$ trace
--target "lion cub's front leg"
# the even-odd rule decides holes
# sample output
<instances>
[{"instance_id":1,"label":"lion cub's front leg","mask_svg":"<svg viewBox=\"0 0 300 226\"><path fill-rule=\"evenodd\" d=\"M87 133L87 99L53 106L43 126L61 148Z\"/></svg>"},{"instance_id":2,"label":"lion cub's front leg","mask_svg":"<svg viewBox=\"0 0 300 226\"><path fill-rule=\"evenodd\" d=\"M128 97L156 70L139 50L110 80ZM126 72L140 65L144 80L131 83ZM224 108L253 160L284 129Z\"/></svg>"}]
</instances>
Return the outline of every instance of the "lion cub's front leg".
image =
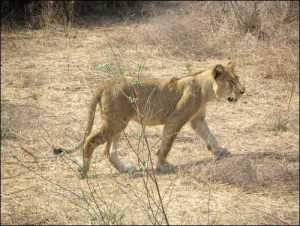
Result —
<instances>
[{"instance_id":1,"label":"lion cub's front leg","mask_svg":"<svg viewBox=\"0 0 300 226\"><path fill-rule=\"evenodd\" d=\"M178 102L174 110L168 117L164 126L162 140L158 154L158 159L157 168L159 171L163 171L172 167L166 160L167 156L178 133L183 126L197 110L199 106L199 103L195 97L195 96L191 95L192 93L192 87L186 89L181 98Z\"/></svg>"},{"instance_id":2,"label":"lion cub's front leg","mask_svg":"<svg viewBox=\"0 0 300 226\"><path fill-rule=\"evenodd\" d=\"M183 124L184 123L178 124L173 124L169 123L171 124L167 124L164 126L161 144L158 153L157 151L158 159L157 166L157 170L163 172L168 171L172 168L173 168L172 164L168 163L166 160L166 159L174 141L177 135Z\"/></svg>"},{"instance_id":3,"label":"lion cub's front leg","mask_svg":"<svg viewBox=\"0 0 300 226\"><path fill-rule=\"evenodd\" d=\"M219 159L226 156L230 155L230 152L225 148L221 147L215 137L211 132L209 128L205 119L201 116L195 118L191 121L191 125L192 127L195 131L205 142L207 146L208 150L209 150Z\"/></svg>"}]
</instances>

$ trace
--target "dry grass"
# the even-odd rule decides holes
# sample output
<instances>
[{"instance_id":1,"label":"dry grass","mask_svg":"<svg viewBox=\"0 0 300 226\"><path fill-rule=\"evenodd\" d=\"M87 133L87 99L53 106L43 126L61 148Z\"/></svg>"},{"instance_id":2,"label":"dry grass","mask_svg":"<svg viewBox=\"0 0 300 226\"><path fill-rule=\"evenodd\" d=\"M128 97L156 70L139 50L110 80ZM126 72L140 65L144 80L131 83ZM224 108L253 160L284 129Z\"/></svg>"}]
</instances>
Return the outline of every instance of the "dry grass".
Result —
<instances>
[{"instance_id":1,"label":"dry grass","mask_svg":"<svg viewBox=\"0 0 300 226\"><path fill-rule=\"evenodd\" d=\"M254 20L247 14L252 14L254 2L246 3L238 3L231 5L230 2L225 3L215 2L205 2L201 3L191 2L182 4L177 11L173 11L153 18L149 26L149 31L144 32L144 41L159 47L161 54L169 56L180 56L186 59L204 60L209 57L222 58L234 58L244 56L242 59L257 63L264 61L260 74L264 76L285 77L290 78L298 74L298 67L294 67L299 63L298 54L298 49L299 37L298 32L299 20L296 20L288 25L282 22L282 17L274 17L278 11L278 6L269 2L259 3L259 19ZM249 28L254 22L253 29ZM287 9L281 6L282 11Z\"/></svg>"},{"instance_id":2,"label":"dry grass","mask_svg":"<svg viewBox=\"0 0 300 226\"><path fill-rule=\"evenodd\" d=\"M253 32L244 32L243 23L239 23L229 2L188 2L139 21L127 21L119 23L98 23L74 26L67 37L63 27L59 24L40 30L2 28L1 39L1 183L1 221L5 224L156 224L165 222L154 181L146 173L143 163L147 162L149 155L145 140L140 140L140 127L131 122L121 140L121 158L140 166L140 172L131 176L118 174L96 149L88 181L78 180L75 164L71 161L78 153L69 157L57 158L52 155L52 145L72 146L82 135L86 117L88 102L96 85L104 80L115 76L128 74L157 77L177 76L204 68L231 58L238 62L238 73L247 90L242 100L233 106L222 102L209 104L207 117L208 123L220 141L233 153L232 157L216 162L188 126L184 128L178 136L168 159L176 166L174 171L156 176L167 218L170 224L299 224L299 118L298 55L299 47L298 20L285 25L278 16L288 5L268 2L260 3L260 20ZM150 150L155 151L160 141L161 127L149 127L145 132ZM244 5L238 5L234 10L244 12ZM101 120L96 116L95 128ZM261 31L265 32L265 39L261 38ZM141 151L138 159L134 151Z\"/></svg>"}]
</instances>

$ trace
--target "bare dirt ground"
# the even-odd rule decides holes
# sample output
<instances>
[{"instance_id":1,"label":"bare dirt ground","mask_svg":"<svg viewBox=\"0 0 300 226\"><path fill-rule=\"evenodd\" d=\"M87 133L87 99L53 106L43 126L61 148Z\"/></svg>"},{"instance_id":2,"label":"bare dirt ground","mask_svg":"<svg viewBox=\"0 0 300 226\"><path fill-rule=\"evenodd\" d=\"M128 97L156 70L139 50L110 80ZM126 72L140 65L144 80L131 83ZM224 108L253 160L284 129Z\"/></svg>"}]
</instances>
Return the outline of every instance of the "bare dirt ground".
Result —
<instances>
[{"instance_id":1,"label":"bare dirt ground","mask_svg":"<svg viewBox=\"0 0 300 226\"><path fill-rule=\"evenodd\" d=\"M187 71L187 63L192 65L192 71L211 66L228 59L207 58L200 61L168 57L158 54L156 46L132 41L132 34L147 28L148 24L95 24L91 26L74 27L67 39L63 30L33 31L22 30L11 32L2 32L1 37L1 220L2 224L88 224L105 222L131 224L150 224L156 222L148 215L147 199L143 190L143 176L133 176L118 173L101 154L101 146L95 151L88 181L93 187L95 196L87 195L82 197L94 198L100 206L87 207L86 202L76 194L90 193L86 180L80 180L75 166L68 157L57 157L53 155L52 146L63 146L70 147L81 139L84 130L88 104L96 85L111 76L98 69L100 65L121 63L126 73L132 71L140 64L145 65L142 75L158 78L185 75ZM156 175L162 193L167 216L170 224L299 224L299 90L297 86L288 111L287 104L290 91L285 83L278 79L263 78L258 69L258 64L264 64L263 58L254 60L250 57L236 60L238 73L246 87L246 93L238 103L214 102L208 106L207 120L210 127L220 142L232 152L233 156L218 162L213 162L213 157L206 149L204 144L187 124L178 136L168 158L177 167L174 172ZM162 127L147 127L146 133L152 150L157 150ZM126 138L122 137L120 156L126 161L137 164ZM138 141L139 125L131 122L126 132L132 145L136 148ZM98 208L102 208L106 222L94 211ZM101 119L97 113L94 130ZM72 159L81 154L77 153L70 155ZM164 222L158 214L159 223Z\"/></svg>"}]
</instances>

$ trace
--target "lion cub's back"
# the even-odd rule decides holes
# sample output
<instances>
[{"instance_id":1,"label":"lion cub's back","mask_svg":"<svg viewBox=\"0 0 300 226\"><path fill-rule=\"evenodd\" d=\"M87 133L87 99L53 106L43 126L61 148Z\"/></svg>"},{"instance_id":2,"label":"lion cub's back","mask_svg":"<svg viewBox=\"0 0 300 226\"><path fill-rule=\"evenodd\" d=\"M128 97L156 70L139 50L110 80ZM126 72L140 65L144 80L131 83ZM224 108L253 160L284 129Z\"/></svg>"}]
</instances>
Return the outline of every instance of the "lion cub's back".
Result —
<instances>
[{"instance_id":1,"label":"lion cub's back","mask_svg":"<svg viewBox=\"0 0 300 226\"><path fill-rule=\"evenodd\" d=\"M156 125L164 123L165 118L172 112L181 96L181 91L177 84L177 80L167 79L153 79L141 80L139 81L133 78L121 78L123 79L108 80L101 85L103 91L100 102L101 102L101 114L111 118L124 120L133 119L137 121L142 117L145 124L150 125ZM137 112L139 112L139 116Z\"/></svg>"}]
</instances>

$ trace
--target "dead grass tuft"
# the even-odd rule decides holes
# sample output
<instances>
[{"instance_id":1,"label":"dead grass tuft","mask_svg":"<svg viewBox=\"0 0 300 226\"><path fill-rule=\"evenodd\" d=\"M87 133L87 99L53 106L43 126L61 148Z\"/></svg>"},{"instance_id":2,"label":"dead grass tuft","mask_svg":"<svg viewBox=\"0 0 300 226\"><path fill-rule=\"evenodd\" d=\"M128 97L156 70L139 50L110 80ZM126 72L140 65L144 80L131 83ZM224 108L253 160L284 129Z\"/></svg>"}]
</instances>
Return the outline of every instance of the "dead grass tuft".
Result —
<instances>
[{"instance_id":1,"label":"dead grass tuft","mask_svg":"<svg viewBox=\"0 0 300 226\"><path fill-rule=\"evenodd\" d=\"M290 189L295 190L298 188L299 176L299 164L296 163L299 161L299 156L287 158L283 155L268 153L264 154L259 153L255 154L243 155L229 157L215 162L211 161L205 166L201 166L200 172L197 172L197 177L199 181L210 181L212 180L216 182L235 185L247 190L258 190L261 186L268 187L273 187L279 185L287 185Z\"/></svg>"},{"instance_id":2,"label":"dead grass tuft","mask_svg":"<svg viewBox=\"0 0 300 226\"><path fill-rule=\"evenodd\" d=\"M289 81L295 81L295 76L298 76L298 68L299 60L298 56L299 30L299 18L287 24L282 20L282 11L288 10L288 4L274 4L270 2L265 2L261 3L255 2L191 2L189 3L182 3L180 7L175 10L170 10L166 13L151 19L151 25L145 31L144 42L154 46L158 46L160 54L171 57L182 57L186 59L204 60L208 58L237 58L242 60L250 57L252 64L263 62L260 68L260 74L267 77L271 77L282 78Z\"/></svg>"}]
</instances>

